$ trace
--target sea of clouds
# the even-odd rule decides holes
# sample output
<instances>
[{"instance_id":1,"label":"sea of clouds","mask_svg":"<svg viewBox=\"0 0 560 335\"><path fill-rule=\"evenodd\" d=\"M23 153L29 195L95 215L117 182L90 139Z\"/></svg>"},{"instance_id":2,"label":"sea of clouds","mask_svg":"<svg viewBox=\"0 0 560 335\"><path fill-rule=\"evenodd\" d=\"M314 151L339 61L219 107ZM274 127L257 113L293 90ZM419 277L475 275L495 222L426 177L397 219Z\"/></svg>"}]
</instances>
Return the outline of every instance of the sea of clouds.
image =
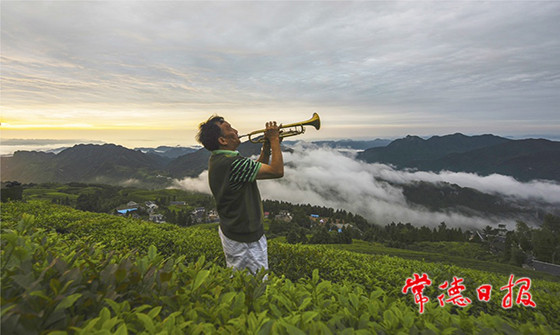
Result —
<instances>
[{"instance_id":1,"label":"sea of clouds","mask_svg":"<svg viewBox=\"0 0 560 335\"><path fill-rule=\"evenodd\" d=\"M394 222L409 222L417 226L435 227L444 221L449 227L482 228L487 225L506 224L510 230L515 227L516 218L491 217L486 215L470 216L452 211L433 212L421 206L408 203L403 193L402 185L420 181L435 183L449 183L471 188L518 202L536 202L552 208L560 208L560 184L552 181L537 180L529 182L520 182L509 176L499 175L480 176L472 173L442 171L438 173L421 171L399 170L387 164L370 164L355 159L355 153L299 142L292 147L293 151L283 153L285 167L284 178L278 179L257 181L263 199L285 201L296 204L308 204L346 210L363 216L371 222L384 225ZM184 189L202 192L210 194L208 183L208 172L204 171L198 177L176 180L174 186Z\"/></svg>"}]
</instances>

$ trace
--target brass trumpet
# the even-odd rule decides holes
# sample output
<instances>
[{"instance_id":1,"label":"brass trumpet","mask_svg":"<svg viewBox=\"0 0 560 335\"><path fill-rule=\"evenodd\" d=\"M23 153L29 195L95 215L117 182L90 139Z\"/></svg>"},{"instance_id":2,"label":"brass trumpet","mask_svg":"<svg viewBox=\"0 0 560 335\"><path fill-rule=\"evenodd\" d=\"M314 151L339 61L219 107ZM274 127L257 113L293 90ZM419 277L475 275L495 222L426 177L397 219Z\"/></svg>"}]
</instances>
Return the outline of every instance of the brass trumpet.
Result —
<instances>
[{"instance_id":1,"label":"brass trumpet","mask_svg":"<svg viewBox=\"0 0 560 335\"><path fill-rule=\"evenodd\" d=\"M281 138L303 134L305 130L304 126L314 126L316 130L320 130L320 119L318 114L314 113L311 119L305 121L284 125L280 125L278 129L292 128L296 129L290 129L286 131L281 130L279 136ZM263 143L265 140L264 133L266 129L254 131L253 132L239 136L240 138L248 136L250 141L253 143ZM263 134L255 139L252 137L258 134Z\"/></svg>"}]
</instances>

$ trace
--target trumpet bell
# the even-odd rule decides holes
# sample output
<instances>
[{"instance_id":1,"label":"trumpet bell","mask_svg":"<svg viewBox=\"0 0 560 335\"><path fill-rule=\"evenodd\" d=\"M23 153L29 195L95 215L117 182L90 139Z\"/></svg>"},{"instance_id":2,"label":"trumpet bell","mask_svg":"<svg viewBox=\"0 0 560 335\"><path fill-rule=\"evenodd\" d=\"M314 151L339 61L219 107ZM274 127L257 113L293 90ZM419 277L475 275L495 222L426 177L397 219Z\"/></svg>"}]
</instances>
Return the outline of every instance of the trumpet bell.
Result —
<instances>
[{"instance_id":1,"label":"trumpet bell","mask_svg":"<svg viewBox=\"0 0 560 335\"><path fill-rule=\"evenodd\" d=\"M314 113L311 119L302 124L303 125L310 125L314 127L315 127L316 131L320 129L320 119L318 114L316 113Z\"/></svg>"}]
</instances>

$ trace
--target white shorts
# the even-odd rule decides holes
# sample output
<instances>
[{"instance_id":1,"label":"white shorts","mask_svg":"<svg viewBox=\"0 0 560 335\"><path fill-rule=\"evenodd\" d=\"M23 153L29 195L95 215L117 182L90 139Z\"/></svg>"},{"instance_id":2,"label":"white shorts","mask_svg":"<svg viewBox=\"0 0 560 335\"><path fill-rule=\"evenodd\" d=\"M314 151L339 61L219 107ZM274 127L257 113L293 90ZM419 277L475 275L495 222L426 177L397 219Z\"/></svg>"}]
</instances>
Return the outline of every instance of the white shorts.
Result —
<instances>
[{"instance_id":1,"label":"white shorts","mask_svg":"<svg viewBox=\"0 0 560 335\"><path fill-rule=\"evenodd\" d=\"M219 228L219 235L221 239L227 266L239 270L248 269L251 273L255 274L262 268L268 270L267 239L264 234L257 242L240 242L232 240L227 237L222 233L221 228Z\"/></svg>"}]
</instances>

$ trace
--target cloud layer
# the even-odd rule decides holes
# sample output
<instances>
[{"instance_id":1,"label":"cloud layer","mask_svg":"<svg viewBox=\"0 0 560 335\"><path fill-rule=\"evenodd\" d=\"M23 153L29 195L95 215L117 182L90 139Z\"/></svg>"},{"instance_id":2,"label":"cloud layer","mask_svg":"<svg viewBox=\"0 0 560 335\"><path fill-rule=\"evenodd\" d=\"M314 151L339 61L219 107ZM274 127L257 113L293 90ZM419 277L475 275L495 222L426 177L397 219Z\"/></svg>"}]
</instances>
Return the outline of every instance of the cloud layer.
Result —
<instances>
[{"instance_id":1,"label":"cloud layer","mask_svg":"<svg viewBox=\"0 0 560 335\"><path fill-rule=\"evenodd\" d=\"M533 181L529 183L521 183L508 176L494 175L483 177L467 173L443 172L439 173L400 171L383 164L370 164L355 160L352 155L331 149L305 144L299 144L294 147L293 153L284 153L285 175L283 179L259 181L259 188L263 198L304 204L309 204L347 210L365 216L369 221L383 225L393 222L410 222L415 225L437 226L444 220L449 227L482 227L502 222L511 228L515 227L515 220L510 218L478 217L469 217L455 212L431 212L424 208L407 203L400 185L418 181L454 183L462 187L470 187L486 193L495 194L527 201L538 201L556 208L560 208L560 184L547 181ZM176 186L186 189L209 193L207 170L196 178L188 178L176 182Z\"/></svg>"}]
</instances>

